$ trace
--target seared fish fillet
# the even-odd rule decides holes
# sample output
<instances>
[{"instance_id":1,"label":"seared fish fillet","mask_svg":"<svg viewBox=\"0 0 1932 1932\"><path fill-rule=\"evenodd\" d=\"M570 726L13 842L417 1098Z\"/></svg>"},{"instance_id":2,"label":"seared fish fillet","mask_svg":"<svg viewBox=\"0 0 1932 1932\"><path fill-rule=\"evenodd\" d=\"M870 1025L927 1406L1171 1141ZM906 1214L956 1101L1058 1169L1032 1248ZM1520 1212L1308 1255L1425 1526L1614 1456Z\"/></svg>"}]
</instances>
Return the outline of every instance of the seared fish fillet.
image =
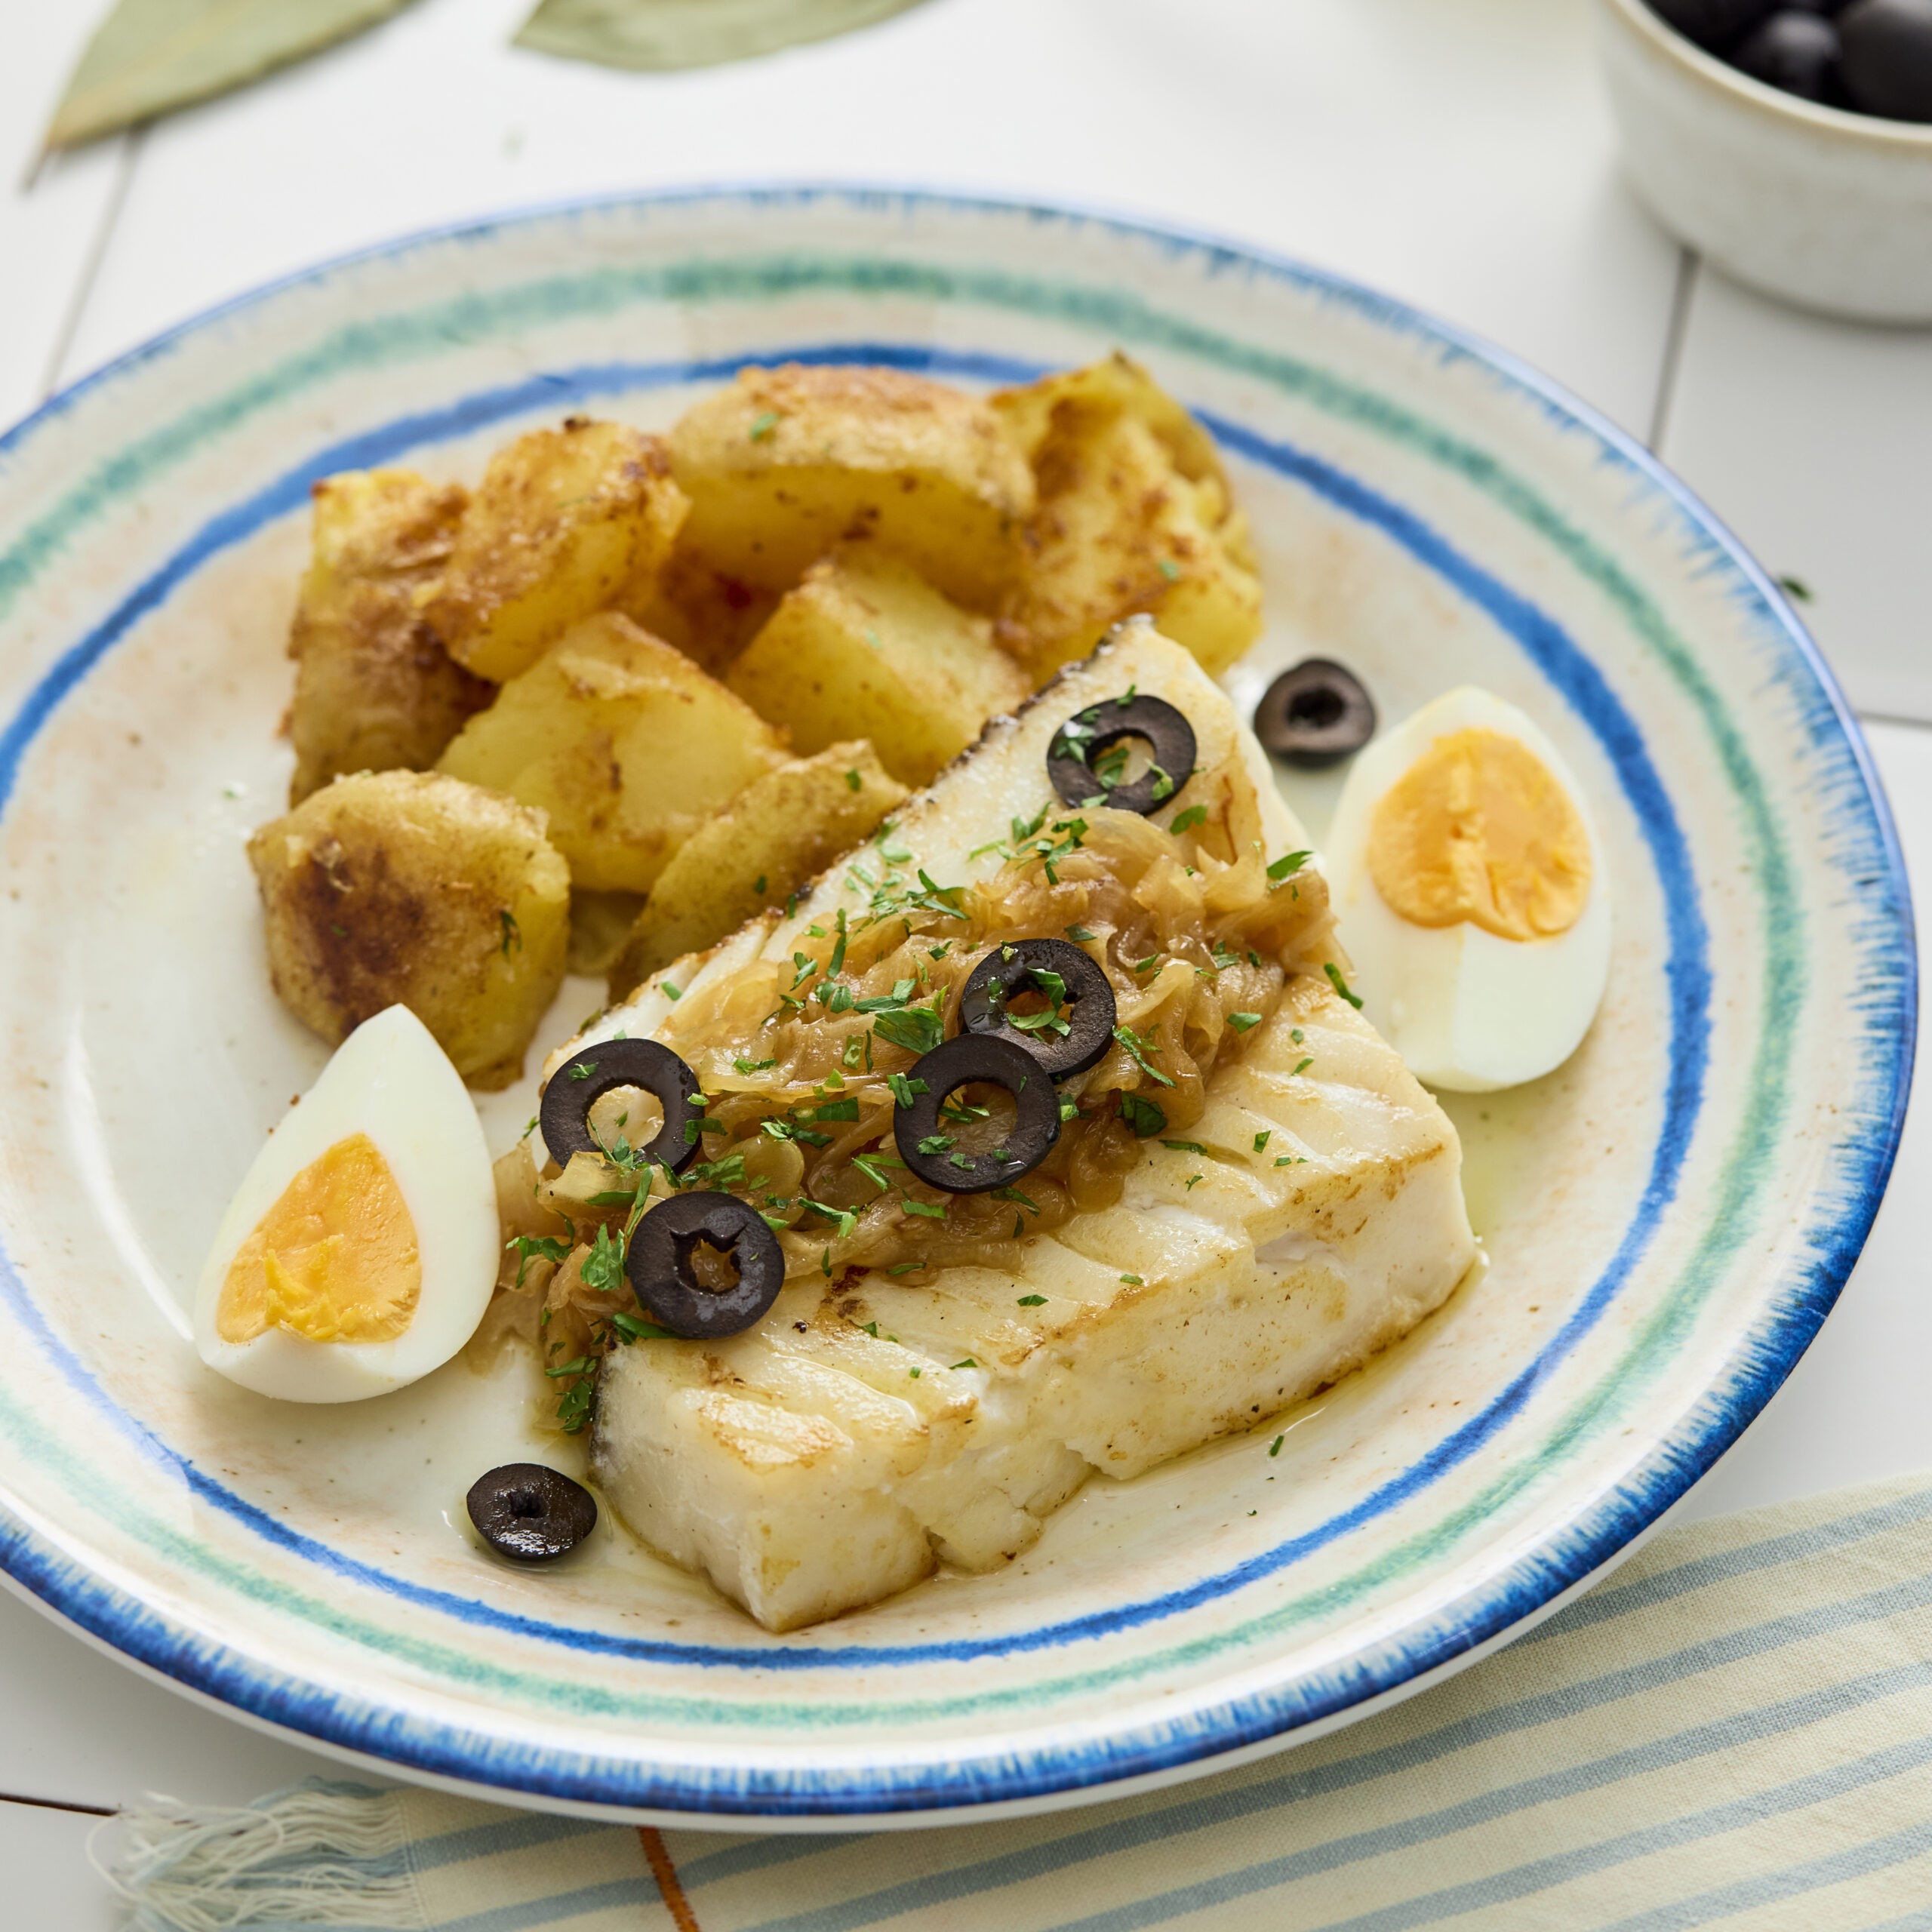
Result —
<instances>
[{"instance_id":1,"label":"seared fish fillet","mask_svg":"<svg viewBox=\"0 0 1932 1932\"><path fill-rule=\"evenodd\" d=\"M783 1632L892 1595L945 1563L982 1571L1013 1558L1094 1470L1128 1478L1219 1435L1250 1428L1368 1361L1444 1300L1476 1254L1460 1191L1460 1146L1447 1116L1334 985L1325 911L1312 928L1312 953L1281 961L1272 1009L1211 1060L1195 1116L1169 1136L1129 1139L1117 1200L968 1257L896 1277L877 1267L820 1269L815 1241L788 1234L788 1284L759 1326L722 1343L652 1341L614 1349L604 1363L592 1445L593 1472L626 1523L656 1550L709 1579L768 1629ZM986 736L903 810L890 836L932 880L986 881L1011 856L980 850L1049 801L1044 759L1054 733L1072 713L1131 689L1164 698L1186 714L1198 737L1196 773L1176 803L1202 798L1237 832L1257 827L1269 859L1304 844L1258 749L1224 694L1183 651L1143 624L1131 626ZM675 1003L654 985L605 1016L575 1046L623 1031L662 1038L695 1063L712 1094L720 1076L688 1044L763 961L792 961L804 934L866 903L865 885L839 868L820 881L787 921L768 917L663 976L683 990ZM1062 1089L1093 1106L1093 1081L1128 1084L1137 1064L1115 1055ZM1148 977L1183 997L1212 971L1172 959ZM1326 889L1312 871L1303 887L1323 909ZM1173 1106L1177 1087L1146 1088ZM1211 878L1205 858L1186 881Z\"/></svg>"}]
</instances>

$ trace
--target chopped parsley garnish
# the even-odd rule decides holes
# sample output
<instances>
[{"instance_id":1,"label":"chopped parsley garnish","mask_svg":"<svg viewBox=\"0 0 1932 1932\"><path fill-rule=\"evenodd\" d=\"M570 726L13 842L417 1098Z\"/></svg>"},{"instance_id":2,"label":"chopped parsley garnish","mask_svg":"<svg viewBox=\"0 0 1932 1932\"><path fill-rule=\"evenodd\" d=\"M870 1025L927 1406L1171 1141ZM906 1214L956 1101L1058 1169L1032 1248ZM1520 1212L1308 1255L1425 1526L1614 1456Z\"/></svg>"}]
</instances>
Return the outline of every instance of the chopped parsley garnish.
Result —
<instances>
[{"instance_id":1,"label":"chopped parsley garnish","mask_svg":"<svg viewBox=\"0 0 1932 1932\"><path fill-rule=\"evenodd\" d=\"M749 439L755 442L764 441L770 438L782 419L780 412L767 410L758 415L749 426Z\"/></svg>"},{"instance_id":2,"label":"chopped parsley garnish","mask_svg":"<svg viewBox=\"0 0 1932 1932\"><path fill-rule=\"evenodd\" d=\"M1361 1009L1363 1001L1351 990L1340 970L1332 961L1324 964L1324 972L1338 995L1355 1008Z\"/></svg>"},{"instance_id":3,"label":"chopped parsley garnish","mask_svg":"<svg viewBox=\"0 0 1932 1932\"><path fill-rule=\"evenodd\" d=\"M863 780L860 771L855 768L847 771L844 775L846 782L851 791L856 792L862 789Z\"/></svg>"},{"instance_id":4,"label":"chopped parsley garnish","mask_svg":"<svg viewBox=\"0 0 1932 1932\"><path fill-rule=\"evenodd\" d=\"M927 1083L921 1080L912 1079L904 1075L895 1073L888 1076L888 1083L898 1106L909 1109L913 1106L916 1097L929 1091Z\"/></svg>"},{"instance_id":5,"label":"chopped parsley garnish","mask_svg":"<svg viewBox=\"0 0 1932 1932\"><path fill-rule=\"evenodd\" d=\"M888 1275L895 1277L912 1272L917 1272L926 1269L929 1264L921 1261L915 1261L894 1265L888 1269ZM876 1334L876 1324L871 1324L871 1332Z\"/></svg>"},{"instance_id":6,"label":"chopped parsley garnish","mask_svg":"<svg viewBox=\"0 0 1932 1932\"><path fill-rule=\"evenodd\" d=\"M1205 1146L1192 1141L1177 1139L1164 1139L1161 1143L1162 1146L1171 1150L1187 1152L1206 1157L1210 1151Z\"/></svg>"},{"instance_id":7,"label":"chopped parsley garnish","mask_svg":"<svg viewBox=\"0 0 1932 1932\"><path fill-rule=\"evenodd\" d=\"M1170 559L1163 558L1158 561L1158 567L1161 574L1169 583L1178 581L1180 573L1177 565Z\"/></svg>"},{"instance_id":8,"label":"chopped parsley garnish","mask_svg":"<svg viewBox=\"0 0 1932 1932\"><path fill-rule=\"evenodd\" d=\"M1204 822L1207 816L1207 809L1204 805L1197 804L1185 809L1177 814L1171 823L1170 830L1176 835L1189 830Z\"/></svg>"},{"instance_id":9,"label":"chopped parsley garnish","mask_svg":"<svg viewBox=\"0 0 1932 1932\"><path fill-rule=\"evenodd\" d=\"M906 1197L902 1198L902 1205L906 1212L924 1218L942 1220L946 1218L946 1209L945 1204L930 1205Z\"/></svg>"},{"instance_id":10,"label":"chopped parsley garnish","mask_svg":"<svg viewBox=\"0 0 1932 1932\"><path fill-rule=\"evenodd\" d=\"M679 1339L674 1332L651 1322L623 1312L615 1312L610 1316L611 1325L626 1345L642 1340Z\"/></svg>"},{"instance_id":11,"label":"chopped parsley garnish","mask_svg":"<svg viewBox=\"0 0 1932 1932\"><path fill-rule=\"evenodd\" d=\"M1039 1294L1032 1294L1018 1298L1017 1305L1023 1306L1038 1306L1044 1305L1047 1297Z\"/></svg>"},{"instance_id":12,"label":"chopped parsley garnish","mask_svg":"<svg viewBox=\"0 0 1932 1932\"><path fill-rule=\"evenodd\" d=\"M859 1103L856 1097L848 1096L823 1103L812 1110L811 1118L819 1121L857 1121L860 1117Z\"/></svg>"},{"instance_id":13,"label":"chopped parsley garnish","mask_svg":"<svg viewBox=\"0 0 1932 1932\"><path fill-rule=\"evenodd\" d=\"M1305 1036L1303 1029L1297 1028L1291 1029L1290 1037L1292 1042L1297 1044L1303 1044Z\"/></svg>"},{"instance_id":14,"label":"chopped parsley garnish","mask_svg":"<svg viewBox=\"0 0 1932 1932\"><path fill-rule=\"evenodd\" d=\"M1275 1437L1268 1452L1271 1458L1277 1457L1285 1439L1285 1432Z\"/></svg>"},{"instance_id":15,"label":"chopped parsley garnish","mask_svg":"<svg viewBox=\"0 0 1932 1932\"><path fill-rule=\"evenodd\" d=\"M888 1189L892 1184L888 1177L878 1171L881 1164L903 1166L903 1163L891 1156L875 1152L868 1155L854 1155L851 1163L882 1192Z\"/></svg>"},{"instance_id":16,"label":"chopped parsley garnish","mask_svg":"<svg viewBox=\"0 0 1932 1932\"><path fill-rule=\"evenodd\" d=\"M598 1226L591 1251L581 1263L580 1271L586 1285L599 1293L613 1293L626 1284L623 1246L620 1241L614 1240L608 1227Z\"/></svg>"},{"instance_id":17,"label":"chopped parsley garnish","mask_svg":"<svg viewBox=\"0 0 1932 1932\"><path fill-rule=\"evenodd\" d=\"M1091 943L1096 940L1097 935L1081 925L1075 924L1064 928L1065 936L1069 940L1078 943Z\"/></svg>"},{"instance_id":18,"label":"chopped parsley garnish","mask_svg":"<svg viewBox=\"0 0 1932 1932\"><path fill-rule=\"evenodd\" d=\"M1139 1137L1145 1139L1159 1135L1167 1125L1167 1116L1158 1103L1134 1091L1121 1094L1121 1116Z\"/></svg>"},{"instance_id":19,"label":"chopped parsley garnish","mask_svg":"<svg viewBox=\"0 0 1932 1932\"><path fill-rule=\"evenodd\" d=\"M507 959L513 946L520 950L523 943L519 924L513 915L507 909L500 910L502 936L500 949L502 956Z\"/></svg>"},{"instance_id":20,"label":"chopped parsley garnish","mask_svg":"<svg viewBox=\"0 0 1932 1932\"><path fill-rule=\"evenodd\" d=\"M569 1245L561 1238L520 1235L512 1238L505 1245L518 1251L521 1259L515 1284L521 1288L531 1259L543 1259L559 1265L568 1257Z\"/></svg>"},{"instance_id":21,"label":"chopped parsley garnish","mask_svg":"<svg viewBox=\"0 0 1932 1932\"><path fill-rule=\"evenodd\" d=\"M992 1198L1012 1201L1036 1215L1041 1212L1038 1204L1016 1187L1007 1186L992 1190Z\"/></svg>"},{"instance_id":22,"label":"chopped parsley garnish","mask_svg":"<svg viewBox=\"0 0 1932 1932\"><path fill-rule=\"evenodd\" d=\"M1277 1168L1294 1164L1304 1164L1304 1157L1285 1155L1277 1158L1274 1164Z\"/></svg>"},{"instance_id":23,"label":"chopped parsley garnish","mask_svg":"<svg viewBox=\"0 0 1932 1932\"><path fill-rule=\"evenodd\" d=\"M1121 1283L1131 1285L1145 1285L1143 1278L1134 1274L1123 1274L1118 1278Z\"/></svg>"},{"instance_id":24,"label":"chopped parsley garnish","mask_svg":"<svg viewBox=\"0 0 1932 1932\"><path fill-rule=\"evenodd\" d=\"M1113 1030L1113 1038L1120 1044L1143 1072L1163 1086L1171 1088L1176 1084L1171 1078L1152 1065L1146 1057L1146 1044L1134 1030L1123 1026L1116 1026Z\"/></svg>"},{"instance_id":25,"label":"chopped parsley garnish","mask_svg":"<svg viewBox=\"0 0 1932 1932\"><path fill-rule=\"evenodd\" d=\"M967 1369L977 1368L979 1365L974 1358L969 1357L951 1365L950 1373Z\"/></svg>"},{"instance_id":26,"label":"chopped parsley garnish","mask_svg":"<svg viewBox=\"0 0 1932 1932\"><path fill-rule=\"evenodd\" d=\"M1303 850L1290 853L1267 866L1267 876L1271 882L1279 884L1299 872L1313 854L1311 850Z\"/></svg>"},{"instance_id":27,"label":"chopped parsley garnish","mask_svg":"<svg viewBox=\"0 0 1932 1932\"><path fill-rule=\"evenodd\" d=\"M1272 1131L1264 1131L1256 1134L1253 1143L1254 1151L1258 1153L1264 1150L1272 1137Z\"/></svg>"},{"instance_id":28,"label":"chopped parsley garnish","mask_svg":"<svg viewBox=\"0 0 1932 1932\"><path fill-rule=\"evenodd\" d=\"M668 981L660 983L660 990L674 1003L681 998L682 989Z\"/></svg>"},{"instance_id":29,"label":"chopped parsley garnish","mask_svg":"<svg viewBox=\"0 0 1932 1932\"><path fill-rule=\"evenodd\" d=\"M573 1081L580 1081L591 1078L596 1069L596 1062L582 1062L571 1069L569 1077Z\"/></svg>"},{"instance_id":30,"label":"chopped parsley garnish","mask_svg":"<svg viewBox=\"0 0 1932 1932\"><path fill-rule=\"evenodd\" d=\"M1298 1077L1313 1064L1312 1057L1306 1057L1301 1060L1293 1070L1292 1077Z\"/></svg>"},{"instance_id":31,"label":"chopped parsley garnish","mask_svg":"<svg viewBox=\"0 0 1932 1932\"><path fill-rule=\"evenodd\" d=\"M768 875L761 872L753 881L753 889L755 894L762 897L767 891Z\"/></svg>"},{"instance_id":32,"label":"chopped parsley garnish","mask_svg":"<svg viewBox=\"0 0 1932 1932\"><path fill-rule=\"evenodd\" d=\"M954 1146L953 1137L940 1133L921 1137L918 1144L918 1151L923 1155L929 1155L946 1152Z\"/></svg>"},{"instance_id":33,"label":"chopped parsley garnish","mask_svg":"<svg viewBox=\"0 0 1932 1932\"><path fill-rule=\"evenodd\" d=\"M829 1205L801 1196L800 1204L814 1214L838 1223L838 1238L842 1240L849 1238L856 1228L857 1216L853 1212L834 1206Z\"/></svg>"},{"instance_id":34,"label":"chopped parsley garnish","mask_svg":"<svg viewBox=\"0 0 1932 1932\"><path fill-rule=\"evenodd\" d=\"M1238 1011L1228 1015L1228 1024L1238 1033L1244 1033L1261 1023L1263 1016L1257 1013Z\"/></svg>"},{"instance_id":35,"label":"chopped parsley garnish","mask_svg":"<svg viewBox=\"0 0 1932 1932\"><path fill-rule=\"evenodd\" d=\"M736 1070L742 1075L748 1076L774 1066L778 1063L775 1057L755 1061L740 1057L734 1060L734 1063Z\"/></svg>"},{"instance_id":36,"label":"chopped parsley garnish","mask_svg":"<svg viewBox=\"0 0 1932 1932\"><path fill-rule=\"evenodd\" d=\"M920 1056L932 1051L942 1042L943 1023L936 1002L932 1008L915 1007L879 1014L874 1021L873 1031L879 1038Z\"/></svg>"},{"instance_id":37,"label":"chopped parsley garnish","mask_svg":"<svg viewBox=\"0 0 1932 1932\"><path fill-rule=\"evenodd\" d=\"M1204 1177L1204 1174L1196 1173L1189 1177L1185 1185L1186 1191L1191 1191L1193 1186L1200 1183Z\"/></svg>"}]
</instances>

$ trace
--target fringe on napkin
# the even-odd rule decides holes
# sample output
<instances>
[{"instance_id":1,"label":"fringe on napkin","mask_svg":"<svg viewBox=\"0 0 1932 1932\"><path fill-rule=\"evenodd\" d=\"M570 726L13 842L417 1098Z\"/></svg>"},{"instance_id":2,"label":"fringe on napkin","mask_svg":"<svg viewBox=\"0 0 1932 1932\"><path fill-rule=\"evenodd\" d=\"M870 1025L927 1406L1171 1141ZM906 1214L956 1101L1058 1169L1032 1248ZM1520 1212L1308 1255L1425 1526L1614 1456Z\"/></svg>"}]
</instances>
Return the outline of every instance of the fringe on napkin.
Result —
<instances>
[{"instance_id":1,"label":"fringe on napkin","mask_svg":"<svg viewBox=\"0 0 1932 1932\"><path fill-rule=\"evenodd\" d=\"M238 1932L249 1927L353 1926L376 1932L423 1932L428 1921L405 1854L406 1835L401 1795L349 1783L311 1779L238 1807L190 1806L158 1795L121 1814L106 1827L119 1841L106 1856L95 1850L95 1864L118 1896L133 1907L132 1932Z\"/></svg>"}]
</instances>

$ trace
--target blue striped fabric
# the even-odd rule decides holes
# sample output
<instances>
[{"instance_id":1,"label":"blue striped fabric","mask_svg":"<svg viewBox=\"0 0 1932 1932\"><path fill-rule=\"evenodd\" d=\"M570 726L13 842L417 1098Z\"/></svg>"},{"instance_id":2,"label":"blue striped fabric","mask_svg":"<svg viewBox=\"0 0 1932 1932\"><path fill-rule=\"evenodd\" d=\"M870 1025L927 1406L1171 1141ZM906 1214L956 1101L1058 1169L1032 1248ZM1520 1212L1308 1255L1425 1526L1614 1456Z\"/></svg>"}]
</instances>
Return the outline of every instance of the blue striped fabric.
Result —
<instances>
[{"instance_id":1,"label":"blue striped fabric","mask_svg":"<svg viewBox=\"0 0 1932 1932\"><path fill-rule=\"evenodd\" d=\"M267 1798L245 1817L269 1820L290 1804L358 1822L355 1855L328 1837L312 1852L351 1899L360 1873L373 1888L363 1926L417 1932L1126 1932L1161 1926L1199 1932L1401 1932L1446 1925L1494 1932L1668 1932L1713 1924L1799 1932L1932 1932L1932 1478L1920 1477L1665 1532L1610 1582L1507 1651L1361 1725L1220 1777L1071 1814L943 1830L752 1838L680 1829L659 1834L507 1812L423 1791L377 1793L337 1785ZM138 1884L143 1932L174 1932L174 1892L202 1881L191 1855L168 1866L165 1850L208 1823L152 1816L130 1825L168 1869ZM254 1877L225 1869L221 1900L252 1884L267 1909L287 1914L303 1856L266 1840ZM286 1916L210 1920L235 1925L346 1922Z\"/></svg>"}]
</instances>

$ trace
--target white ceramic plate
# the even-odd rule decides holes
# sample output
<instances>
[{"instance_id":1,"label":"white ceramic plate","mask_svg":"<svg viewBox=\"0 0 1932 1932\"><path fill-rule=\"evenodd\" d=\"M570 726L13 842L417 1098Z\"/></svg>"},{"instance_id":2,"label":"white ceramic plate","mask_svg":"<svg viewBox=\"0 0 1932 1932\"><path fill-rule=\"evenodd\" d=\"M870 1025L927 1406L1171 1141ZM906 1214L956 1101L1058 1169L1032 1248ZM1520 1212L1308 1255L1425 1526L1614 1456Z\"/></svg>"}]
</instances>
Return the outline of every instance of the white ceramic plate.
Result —
<instances>
[{"instance_id":1,"label":"white ceramic plate","mask_svg":"<svg viewBox=\"0 0 1932 1932\"><path fill-rule=\"evenodd\" d=\"M1734 1439L1814 1334L1863 1242L1890 1165L1912 1057L1915 964L1899 856L1854 728L1792 615L1728 537L1641 451L1526 371L1361 290L1221 246L1059 212L887 193L785 189L622 201L407 242L303 276L195 322L60 398L1 444L0 924L0 1563L61 1616L168 1678L328 1748L548 1806L755 1823L924 1820L1040 1807L1189 1774L1358 1713L1515 1629L1625 1549ZM1269 633L1228 682L1246 705L1280 666L1315 651L1358 666L1391 720L1451 683L1481 681L1534 712L1589 786L1617 897L1617 955L1607 1005L1574 1063L1536 1088L1454 1106L1491 1271L1365 1375L1262 1429L1121 1485L1097 1478L1005 1573L936 1581L832 1625L778 1638L613 1533L561 1573L506 1574L452 1527L469 1481L523 1446L524 1371L484 1381L460 1365L382 1401L330 1411L272 1405L205 1373L186 1340L182 1303L237 1177L324 1054L269 995L242 839L284 794L285 636L314 478L380 460L467 478L513 430L580 409L660 426L747 358L878 361L976 384L1084 361L1118 343L1144 359L1220 436L1265 561ZM529 1087L484 1103L493 1146L506 1145L531 1112ZM547 1046L596 1003L577 981L550 1017ZM1295 800L1318 826L1322 785Z\"/></svg>"}]
</instances>

